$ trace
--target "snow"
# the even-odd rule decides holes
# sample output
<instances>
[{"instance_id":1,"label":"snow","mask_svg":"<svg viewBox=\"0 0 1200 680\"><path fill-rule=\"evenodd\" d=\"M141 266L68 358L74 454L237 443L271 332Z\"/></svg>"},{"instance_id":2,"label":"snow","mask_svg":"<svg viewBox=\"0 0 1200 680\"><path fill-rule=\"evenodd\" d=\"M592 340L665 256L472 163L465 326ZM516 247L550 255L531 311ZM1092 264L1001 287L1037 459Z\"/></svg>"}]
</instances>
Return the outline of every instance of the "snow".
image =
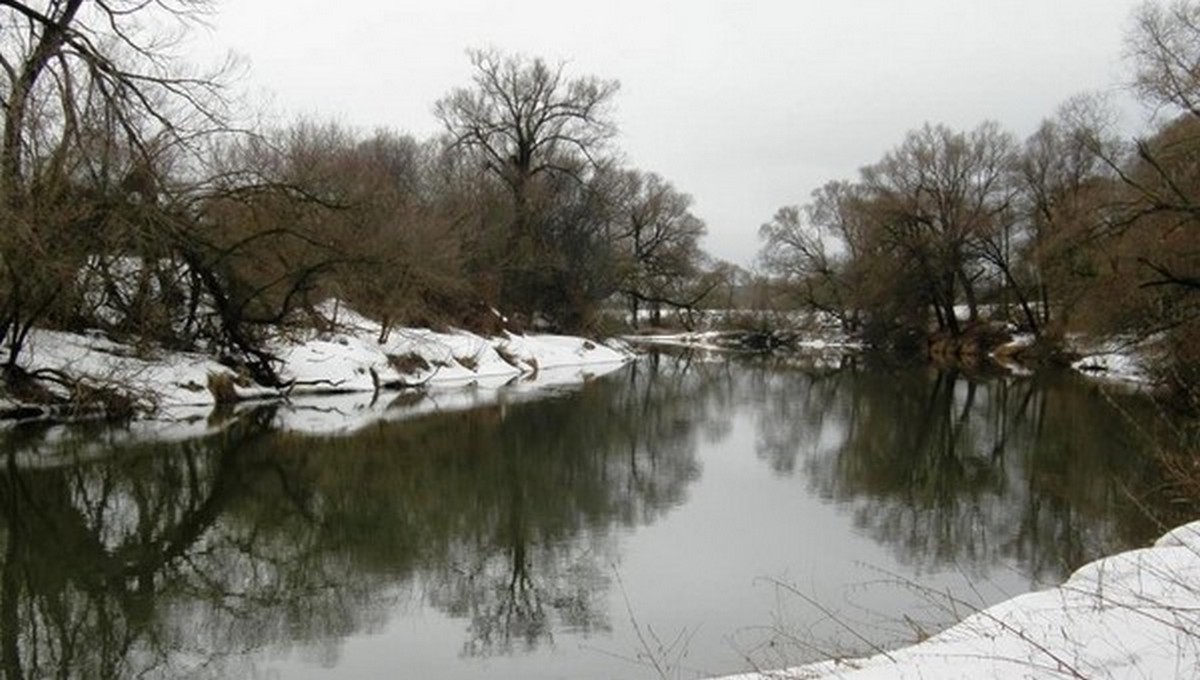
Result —
<instances>
[{"instance_id":1,"label":"snow","mask_svg":"<svg viewBox=\"0 0 1200 680\"><path fill-rule=\"evenodd\" d=\"M136 399L143 411L190 405L211 405L215 402L207 386L209 374L233 376L233 372L210 358L197 354L164 351L140 352L136 348L114 342L96 334L77 334L35 329L30 334L25 351L20 358L20 365L27 370L52 369L76 379L83 379L95 386L118 387Z\"/></svg>"},{"instance_id":2,"label":"snow","mask_svg":"<svg viewBox=\"0 0 1200 680\"><path fill-rule=\"evenodd\" d=\"M730 349L719 341L728 334L720 331L705 331L700 332L675 333L671 334L649 334L625 336L623 340L635 344L655 345L673 347L684 347L710 351L720 351Z\"/></svg>"},{"instance_id":3,"label":"snow","mask_svg":"<svg viewBox=\"0 0 1200 680\"><path fill-rule=\"evenodd\" d=\"M1081 372L1098 375L1109 379L1140 384L1147 384L1152 381L1138 358L1129 354L1121 352L1106 352L1087 356L1072 363L1074 369Z\"/></svg>"},{"instance_id":4,"label":"snow","mask_svg":"<svg viewBox=\"0 0 1200 680\"><path fill-rule=\"evenodd\" d=\"M302 395L291 399L276 412L274 426L279 430L318 435L347 435L382 422L397 422L437 413L449 413L496 405L503 407L528 400L579 388L588 381L620 368L620 362L595 365L551 368L538 373L510 378L486 378L466 384L449 382L432 383L420 392L408 391L376 397L373 393L359 392L331 395Z\"/></svg>"},{"instance_id":5,"label":"snow","mask_svg":"<svg viewBox=\"0 0 1200 680\"><path fill-rule=\"evenodd\" d=\"M1059 587L1022 595L972 615L947 631L907 648L862 659L828 661L783 671L730 676L726 680L834 679L865 680L900 678L942 679L1077 678L1167 678L1200 677L1200 521L1170 531L1151 547L1122 553L1084 565Z\"/></svg>"},{"instance_id":6,"label":"snow","mask_svg":"<svg viewBox=\"0 0 1200 680\"><path fill-rule=\"evenodd\" d=\"M1066 347L1080 357L1071 364L1073 369L1090 377L1106 381L1137 386L1152 385L1155 380L1153 373L1155 367L1162 364L1165 357L1161 346L1162 336L1135 337L1118 335L1095 337L1074 334L1066 336Z\"/></svg>"},{"instance_id":7,"label":"snow","mask_svg":"<svg viewBox=\"0 0 1200 680\"><path fill-rule=\"evenodd\" d=\"M1097 338L1076 334L1066 337L1066 348L1080 357L1071 363L1072 369L1090 378L1132 386L1145 386L1153 384L1152 368L1162 359L1157 345L1159 337L1133 338L1121 336L1108 336ZM1015 334L1011 341L996 348L991 355L998 364L1016 376L1031 376L1033 371L1012 358L1036 342L1035 336L1028 334Z\"/></svg>"},{"instance_id":8,"label":"snow","mask_svg":"<svg viewBox=\"0 0 1200 680\"><path fill-rule=\"evenodd\" d=\"M1011 357L1034 345L1037 339L1035 335L1027 333L1018 333L1013 335L1010 341L995 348L990 354L993 361L1013 375L1023 377L1033 376L1033 371Z\"/></svg>"},{"instance_id":9,"label":"snow","mask_svg":"<svg viewBox=\"0 0 1200 680\"><path fill-rule=\"evenodd\" d=\"M1081 357L1072 363L1072 368L1088 375L1116 381L1146 385L1153 381L1148 368L1153 364L1151 343L1137 343L1118 337L1107 339L1099 343L1085 344L1077 340L1073 342Z\"/></svg>"},{"instance_id":10,"label":"snow","mask_svg":"<svg viewBox=\"0 0 1200 680\"><path fill-rule=\"evenodd\" d=\"M503 334L488 338L461 329L438 333L428 329L405 328L393 330L382 343L377 341L381 333L380 324L334 303L326 303L321 309L332 321L338 332L324 335L315 334L300 345L283 345L275 349L284 359L285 369L281 374L300 383L335 379L344 381L337 388L361 391L373 390L370 374L373 369L382 383L395 382L410 384L427 381L437 383L474 381L484 378L510 378L537 373L546 368L624 363L632 357L628 351L575 336ZM392 358L416 357L428 364L427 368L411 374L402 373L392 364Z\"/></svg>"},{"instance_id":11,"label":"snow","mask_svg":"<svg viewBox=\"0 0 1200 680\"><path fill-rule=\"evenodd\" d=\"M647 334L623 336L621 340L633 344L639 344L691 348L709 351L726 351L739 348L736 343L745 334L738 331L697 331L665 334ZM800 339L788 340L787 347L796 349L818 351L832 350L845 351L860 351L866 347L861 343L850 339L840 332L824 331Z\"/></svg>"},{"instance_id":12,"label":"snow","mask_svg":"<svg viewBox=\"0 0 1200 680\"><path fill-rule=\"evenodd\" d=\"M72 380L81 380L93 387L108 387L134 398L138 411L163 420L183 420L179 414L198 407L214 407L216 398L208 386L212 377L224 377L234 381L237 398L246 400L338 394L355 395L319 406L329 412L362 412L367 404L373 413L393 398L379 395L379 388L400 389L419 385L434 388L473 386L494 389L519 381L528 388L584 380L587 376L618 367L633 357L628 350L574 336L505 334L489 338L462 330L436 331L404 327L391 332L384 343L379 343L380 325L332 301L323 308L333 321L333 332L308 331L274 340L268 347L279 360L278 373L287 386L282 391L253 384L213 358L199 354L133 347L112 341L97 333L76 334L45 330L33 330L20 361L27 371L50 369ZM0 399L0 409L13 410L24 405L9 398ZM46 383L58 396L67 396L66 387ZM329 425L304 429L329 430Z\"/></svg>"},{"instance_id":13,"label":"snow","mask_svg":"<svg viewBox=\"0 0 1200 680\"><path fill-rule=\"evenodd\" d=\"M422 389L380 393L359 391L328 394L300 394L274 404L272 426L279 431L324 436L344 436L384 422L399 422L433 414L450 413L491 406L507 407L514 404L579 389L590 380L619 369L622 363L605 363L584 366L558 367L513 378L483 378L469 383L453 382L430 383ZM154 417L134 420L120 426L88 431L83 437L68 423L60 423L41 431L38 437L26 439L14 453L17 467L42 469L73 465L110 455L114 448L132 443L184 441L217 433L235 422L236 418L210 418L212 406L177 406L157 412ZM244 402L235 406L233 416L264 406L261 402Z\"/></svg>"}]
</instances>

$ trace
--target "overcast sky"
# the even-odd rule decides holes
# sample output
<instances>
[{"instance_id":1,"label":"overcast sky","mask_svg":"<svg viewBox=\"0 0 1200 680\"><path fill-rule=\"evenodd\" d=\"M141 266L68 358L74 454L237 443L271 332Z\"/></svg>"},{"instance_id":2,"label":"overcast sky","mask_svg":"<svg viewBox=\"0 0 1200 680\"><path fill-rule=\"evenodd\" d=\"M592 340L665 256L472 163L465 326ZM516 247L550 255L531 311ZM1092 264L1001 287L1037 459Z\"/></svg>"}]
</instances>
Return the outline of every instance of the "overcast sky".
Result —
<instances>
[{"instance_id":1,"label":"overcast sky","mask_svg":"<svg viewBox=\"0 0 1200 680\"><path fill-rule=\"evenodd\" d=\"M695 212L709 224L706 247L712 255L750 266L758 248L757 229L781 205L804 202L812 190L830 179L851 178L859 167L877 160L910 130L928 121L967 129L991 118L1024 138L1067 97L1083 91L1116 90L1129 77L1121 61L1122 36L1137 0L611 0L593 3L541 0L362 0L352 3L305 0L227 0L219 5L203 49L231 50L249 62L241 87L282 114L336 120L368 131L383 125L422 136L438 131L431 106L450 89L470 82L467 47L489 47L569 62L569 72L617 79L623 84L616 103L621 135L617 143L634 166L660 173L695 198Z\"/></svg>"}]
</instances>

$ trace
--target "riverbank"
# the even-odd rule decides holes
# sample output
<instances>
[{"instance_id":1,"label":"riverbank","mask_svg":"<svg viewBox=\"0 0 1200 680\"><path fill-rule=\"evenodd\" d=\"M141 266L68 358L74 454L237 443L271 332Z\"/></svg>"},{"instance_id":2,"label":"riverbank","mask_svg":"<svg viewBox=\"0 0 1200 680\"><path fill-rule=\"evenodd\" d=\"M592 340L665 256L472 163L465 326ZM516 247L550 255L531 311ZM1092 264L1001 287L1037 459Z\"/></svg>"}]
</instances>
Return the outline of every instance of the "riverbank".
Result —
<instances>
[{"instance_id":1,"label":"riverbank","mask_svg":"<svg viewBox=\"0 0 1200 680\"><path fill-rule=\"evenodd\" d=\"M633 356L625 348L579 337L558 335L505 333L489 337L463 330L394 329L380 342L381 324L336 304L325 305L330 331L294 331L271 340L267 348L277 359L276 368L283 386L271 387L257 384L242 373L206 354L172 351L117 342L101 334L35 330L30 335L19 365L28 375L45 377L21 393L11 390L0 398L0 415L8 419L52 418L85 415L123 415L169 419L212 409L218 405L269 400L358 395L350 400L377 402L380 394L478 384L497 386L512 382L559 382L585 379L588 370L562 370L621 365Z\"/></svg>"},{"instance_id":2,"label":"riverbank","mask_svg":"<svg viewBox=\"0 0 1200 680\"><path fill-rule=\"evenodd\" d=\"M865 342L841 333L824 331L811 334L720 330L642 334L622 336L622 341L635 345L677 347L709 351L736 351L861 352L869 350ZM1064 358L1062 364L1090 378L1136 386L1149 386L1153 384L1153 368L1161 359L1153 340L1120 337L1092 338L1076 335L1067 339L1065 350L1055 354ZM1034 335L1016 334L983 354L1001 368L1016 375L1029 375L1041 360ZM977 356L972 365L979 365Z\"/></svg>"},{"instance_id":3,"label":"riverbank","mask_svg":"<svg viewBox=\"0 0 1200 680\"><path fill-rule=\"evenodd\" d=\"M843 335L827 333L807 334L796 332L783 333L771 331L709 330L677 333L652 333L622 336L621 340L630 344L690 348L712 351L768 351L781 350L824 351L829 350L860 351L866 349L866 344Z\"/></svg>"},{"instance_id":4,"label":"riverbank","mask_svg":"<svg viewBox=\"0 0 1200 680\"><path fill-rule=\"evenodd\" d=\"M1194 677L1200 667L1200 522L1192 522L1163 535L1152 547L1124 552L1089 563L1072 574L1062 586L1019 596L974 614L944 632L909 647L860 659L832 660L782 671L729 676L724 680L840 679L859 680L910 678L928 680L959 678L1006 680L1010 678L1167 678Z\"/></svg>"}]
</instances>

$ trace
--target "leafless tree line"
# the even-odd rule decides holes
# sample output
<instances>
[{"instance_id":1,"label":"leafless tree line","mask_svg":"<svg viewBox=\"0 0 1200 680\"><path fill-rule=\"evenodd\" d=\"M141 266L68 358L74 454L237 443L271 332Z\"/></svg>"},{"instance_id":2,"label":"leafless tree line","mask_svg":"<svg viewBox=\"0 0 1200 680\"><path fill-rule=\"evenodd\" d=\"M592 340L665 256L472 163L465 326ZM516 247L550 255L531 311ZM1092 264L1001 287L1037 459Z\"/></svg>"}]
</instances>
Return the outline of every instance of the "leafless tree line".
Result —
<instances>
[{"instance_id":1,"label":"leafless tree line","mask_svg":"<svg viewBox=\"0 0 1200 680\"><path fill-rule=\"evenodd\" d=\"M1083 330L1165 333L1180 367L1194 361L1200 264L1195 244L1200 188L1197 160L1200 149L1200 3L1177 0L1169 3L1149 2L1136 11L1127 36L1127 58L1133 72L1132 90L1157 112L1157 123L1142 137L1126 141L1115 131L1114 116L1100 95L1073 97L1023 142L990 121L966 132L932 124L914 131L877 162L862 169L855 180L830 182L815 192L807 205L783 207L761 230L763 265L804 303L881 343L959 341L980 332L981 306L1003 309L1003 318L1053 345L1068 332Z\"/></svg>"},{"instance_id":2,"label":"leafless tree line","mask_svg":"<svg viewBox=\"0 0 1200 680\"><path fill-rule=\"evenodd\" d=\"M22 366L33 328L96 329L132 343L214 352L266 385L279 382L266 339L292 323L317 324L316 303L333 296L384 322L383 341L394 324L466 324L494 331L499 309L517 325L596 330L599 307L614 296L652 307L693 305L714 287L714 267L697 246L705 226L691 211L691 199L657 176L628 168L621 162L612 115L617 82L568 75L562 65L489 51L470 51L474 79L434 105L446 132L427 141L385 130L367 136L334 124L303 122L270 130L241 125L230 94L234 64L198 73L175 55L176 42L212 8L206 0L49 0L39 3L2 1L0 5L0 102L3 114L0 153L0 322L6 381L14 390L34 390L38 379Z\"/></svg>"}]
</instances>

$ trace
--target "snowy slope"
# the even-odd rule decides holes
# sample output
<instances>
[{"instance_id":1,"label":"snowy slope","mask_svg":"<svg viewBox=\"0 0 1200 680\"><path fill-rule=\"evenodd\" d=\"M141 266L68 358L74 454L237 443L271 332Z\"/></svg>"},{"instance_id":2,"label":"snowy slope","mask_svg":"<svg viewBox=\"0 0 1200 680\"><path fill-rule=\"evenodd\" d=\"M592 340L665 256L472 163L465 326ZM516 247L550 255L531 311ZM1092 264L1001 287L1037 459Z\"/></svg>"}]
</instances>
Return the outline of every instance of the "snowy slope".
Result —
<instances>
[{"instance_id":1,"label":"snowy slope","mask_svg":"<svg viewBox=\"0 0 1200 680\"><path fill-rule=\"evenodd\" d=\"M958 679L1009 680L1013 678L1200 678L1200 521L1168 532L1153 547L1121 553L1083 566L1057 588L1022 595L970 616L956 626L917 645L864 659L831 661L783 671L732 676L726 680L834 679L860 680L911 679L935 680Z\"/></svg>"},{"instance_id":2,"label":"snowy slope","mask_svg":"<svg viewBox=\"0 0 1200 680\"><path fill-rule=\"evenodd\" d=\"M432 387L471 384L496 387L519 379L533 382L562 380L562 375L548 376L549 369L574 368L617 367L632 358L629 352L576 336L503 334L488 338L462 330L436 332L426 329L396 328L383 343L378 342L379 324L342 307L337 313L333 332L310 332L272 342L269 349L279 358L278 373L287 386L284 390L271 389L240 380L234 391L242 400L336 393L361 394L354 403L372 403L378 388ZM31 334L20 364L30 372L49 368L69 381L81 380L93 387L112 387L134 398L139 411L169 418L180 408L215 406L216 398L208 386L213 376L238 380L233 370L205 355L126 346L95 334L78 334L35 329ZM0 397L0 410L15 409L23 404ZM63 397L68 389L46 383ZM575 380L581 379L581 371L566 372Z\"/></svg>"}]
</instances>

